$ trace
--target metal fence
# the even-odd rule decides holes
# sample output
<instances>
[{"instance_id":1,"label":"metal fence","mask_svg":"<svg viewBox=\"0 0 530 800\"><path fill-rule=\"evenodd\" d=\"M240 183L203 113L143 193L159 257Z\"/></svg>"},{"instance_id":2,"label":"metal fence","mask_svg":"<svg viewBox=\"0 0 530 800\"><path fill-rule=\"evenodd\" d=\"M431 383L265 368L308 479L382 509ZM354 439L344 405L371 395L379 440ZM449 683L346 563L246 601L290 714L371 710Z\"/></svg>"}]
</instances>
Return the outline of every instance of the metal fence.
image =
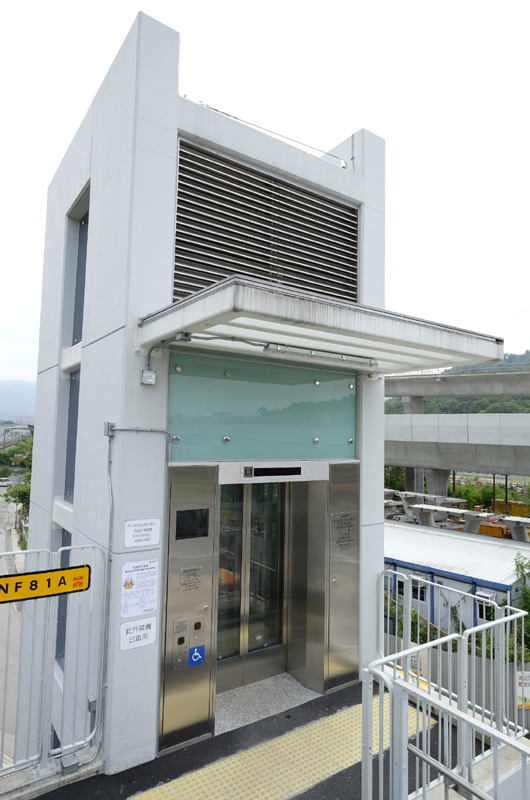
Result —
<instances>
[{"instance_id":1,"label":"metal fence","mask_svg":"<svg viewBox=\"0 0 530 800\"><path fill-rule=\"evenodd\" d=\"M525 798L530 750L518 741L524 733L524 693L519 693L517 676L524 671L524 633L522 621L526 613L507 606L500 607L492 601L386 569L381 579L381 658L373 662L363 673L363 800L427 796L426 792L438 784L443 784L445 798L450 784L477 797L497 796L499 783L504 777L503 763L510 763L514 796ZM390 695L390 704L382 702L386 692ZM374 717L371 710L375 701Z\"/></svg>"},{"instance_id":2,"label":"metal fence","mask_svg":"<svg viewBox=\"0 0 530 800\"><path fill-rule=\"evenodd\" d=\"M488 362L475 365L468 365L450 368L436 368L424 370L414 370L405 373L387 374L388 378L399 377L441 375L465 375L472 374L517 373L530 371L530 358L522 362L511 362L507 361L501 362Z\"/></svg>"},{"instance_id":3,"label":"metal fence","mask_svg":"<svg viewBox=\"0 0 530 800\"><path fill-rule=\"evenodd\" d=\"M47 550L16 551L0 554L0 582L6 591L7 583L2 577L44 572L88 564L91 571L90 589L73 593L0 603L0 744L0 776L38 764L40 777L65 768L65 757L70 757L70 768L77 761L83 764L96 756L100 742L102 699L102 674L104 639L104 610L107 580L107 567L105 552L94 546L71 546L54 552Z\"/></svg>"}]
</instances>

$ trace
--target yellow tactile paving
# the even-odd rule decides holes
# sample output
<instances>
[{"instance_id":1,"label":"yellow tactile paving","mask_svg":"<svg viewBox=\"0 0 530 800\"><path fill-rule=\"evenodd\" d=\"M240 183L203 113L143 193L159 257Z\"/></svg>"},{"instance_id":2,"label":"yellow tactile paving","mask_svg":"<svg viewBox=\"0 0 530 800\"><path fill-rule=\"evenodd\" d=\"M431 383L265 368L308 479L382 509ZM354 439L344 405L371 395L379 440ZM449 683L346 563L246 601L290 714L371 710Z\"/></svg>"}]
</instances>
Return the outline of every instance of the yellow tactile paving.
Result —
<instances>
[{"instance_id":1,"label":"yellow tactile paving","mask_svg":"<svg viewBox=\"0 0 530 800\"><path fill-rule=\"evenodd\" d=\"M135 796L141 800L197 800L203 798L216 800L285 800L361 760L362 754L362 706L358 705L344 710L227 758ZM388 747L390 742L389 719L389 697L385 695L383 746ZM374 731L373 752L378 753L378 732L379 702L376 697L373 706ZM416 730L416 714L412 707L409 711L408 730L410 737Z\"/></svg>"}]
</instances>

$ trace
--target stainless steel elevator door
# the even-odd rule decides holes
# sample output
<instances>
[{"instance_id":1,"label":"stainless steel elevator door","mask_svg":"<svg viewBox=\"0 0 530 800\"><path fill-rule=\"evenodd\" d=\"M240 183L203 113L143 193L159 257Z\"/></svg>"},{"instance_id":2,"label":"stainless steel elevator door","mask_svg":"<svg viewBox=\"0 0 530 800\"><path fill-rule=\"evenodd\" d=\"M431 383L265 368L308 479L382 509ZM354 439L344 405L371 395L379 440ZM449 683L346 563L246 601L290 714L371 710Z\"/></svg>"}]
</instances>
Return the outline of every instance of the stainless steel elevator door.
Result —
<instances>
[{"instance_id":1,"label":"stainless steel elevator door","mask_svg":"<svg viewBox=\"0 0 530 800\"><path fill-rule=\"evenodd\" d=\"M285 596L286 498L289 486L279 483L259 483L243 485L225 485L221 487L219 538L219 571L217 649L217 692L253 682L286 671L286 649L284 645L285 611Z\"/></svg>"}]
</instances>

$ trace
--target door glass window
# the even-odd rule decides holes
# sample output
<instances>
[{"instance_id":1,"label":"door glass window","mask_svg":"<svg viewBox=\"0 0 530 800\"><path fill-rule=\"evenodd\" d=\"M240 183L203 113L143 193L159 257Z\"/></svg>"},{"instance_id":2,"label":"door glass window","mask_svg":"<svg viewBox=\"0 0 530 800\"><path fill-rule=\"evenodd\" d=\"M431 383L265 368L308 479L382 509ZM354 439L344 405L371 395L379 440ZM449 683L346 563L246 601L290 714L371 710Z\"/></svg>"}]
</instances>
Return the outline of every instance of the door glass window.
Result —
<instances>
[{"instance_id":1,"label":"door glass window","mask_svg":"<svg viewBox=\"0 0 530 800\"><path fill-rule=\"evenodd\" d=\"M252 488L250 561L249 608L249 624L248 647L249 653L283 642L283 579L284 569L283 558L284 536L284 484L254 484Z\"/></svg>"},{"instance_id":2,"label":"door glass window","mask_svg":"<svg viewBox=\"0 0 530 800\"><path fill-rule=\"evenodd\" d=\"M226 485L221 487L221 508L219 552L218 634L218 660L238 655L240 651L241 603L241 564L243 517L243 485Z\"/></svg>"}]
</instances>

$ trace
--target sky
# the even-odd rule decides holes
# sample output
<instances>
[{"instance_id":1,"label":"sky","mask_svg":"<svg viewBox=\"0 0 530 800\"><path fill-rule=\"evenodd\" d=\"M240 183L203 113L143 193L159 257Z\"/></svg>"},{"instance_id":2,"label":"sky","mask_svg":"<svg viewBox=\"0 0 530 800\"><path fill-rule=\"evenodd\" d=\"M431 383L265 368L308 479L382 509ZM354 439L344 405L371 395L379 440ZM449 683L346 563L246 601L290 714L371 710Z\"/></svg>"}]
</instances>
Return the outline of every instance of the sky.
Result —
<instances>
[{"instance_id":1,"label":"sky","mask_svg":"<svg viewBox=\"0 0 530 800\"><path fill-rule=\"evenodd\" d=\"M504 338L506 353L530 350L530 275L527 233L530 217L530 149L528 145L528 107L530 66L529 19L525 2L507 0L502 6L489 0L327 0L326 4L297 0L237 0L180 2L176 0L93 0L84 6L58 0L4 3L0 31L3 123L0 129L0 200L3 218L0 230L0 380L32 380L36 379L47 186L139 10L181 32L179 93L306 144L327 151L363 127L386 140L386 306L390 310Z\"/></svg>"}]
</instances>

